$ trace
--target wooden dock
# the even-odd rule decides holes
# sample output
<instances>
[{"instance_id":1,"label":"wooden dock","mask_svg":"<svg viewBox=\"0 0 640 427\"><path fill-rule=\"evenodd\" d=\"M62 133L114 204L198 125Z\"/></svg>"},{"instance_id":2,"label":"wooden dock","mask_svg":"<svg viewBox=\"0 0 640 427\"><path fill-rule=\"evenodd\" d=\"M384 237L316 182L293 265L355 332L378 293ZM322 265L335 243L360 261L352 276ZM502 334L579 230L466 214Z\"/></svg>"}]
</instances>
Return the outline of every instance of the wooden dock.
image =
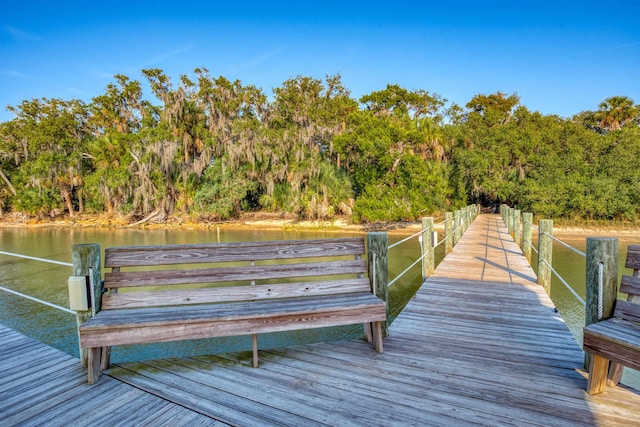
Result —
<instances>
[{"instance_id":1,"label":"wooden dock","mask_svg":"<svg viewBox=\"0 0 640 427\"><path fill-rule=\"evenodd\" d=\"M0 425L219 425L264 426L273 425L408 426L451 425L627 426L640 424L640 392L623 387L610 388L595 397L587 394L582 352L553 306L497 215L481 215L391 326L382 355L373 351L368 343L357 340L323 343L260 352L260 368L252 368L251 352L121 364L112 368L94 387L84 384L87 374L80 369L78 360L0 327Z\"/></svg>"}]
</instances>

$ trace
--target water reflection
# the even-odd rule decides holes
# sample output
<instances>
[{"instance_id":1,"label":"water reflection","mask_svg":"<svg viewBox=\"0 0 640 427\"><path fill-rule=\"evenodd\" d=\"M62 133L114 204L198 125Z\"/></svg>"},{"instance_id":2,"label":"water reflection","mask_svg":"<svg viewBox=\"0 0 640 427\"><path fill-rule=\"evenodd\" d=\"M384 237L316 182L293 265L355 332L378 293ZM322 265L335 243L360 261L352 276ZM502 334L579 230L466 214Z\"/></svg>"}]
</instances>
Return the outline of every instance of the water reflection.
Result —
<instances>
[{"instance_id":1,"label":"water reflection","mask_svg":"<svg viewBox=\"0 0 640 427\"><path fill-rule=\"evenodd\" d=\"M246 241L309 239L345 236L339 232L317 232L215 229L203 230L152 230L41 228L34 229L0 228L0 250L64 262L71 262L71 249L74 244L87 243L99 243L103 249L112 246L149 245ZM78 357L78 343L75 320L73 315L0 291L0 323L74 356ZM69 267L0 255L0 285L64 307L68 307L67 277L72 273ZM217 339L115 347L111 358L115 362L187 355L233 352L251 349L250 337L226 337ZM360 325L260 335L260 348L274 348L297 344L359 337L363 333ZM392 313L399 313L421 284L420 266L416 266L394 285L390 292L390 308ZM413 239L393 249L389 277L394 278L420 255L420 248L417 239ZM403 238L391 235L388 242L393 243Z\"/></svg>"},{"instance_id":2,"label":"water reflection","mask_svg":"<svg viewBox=\"0 0 640 427\"><path fill-rule=\"evenodd\" d=\"M585 307L582 302L578 300L561 280L553 274L551 285L551 298L577 342L582 346L582 329L585 323ZM569 286L584 300L586 299L586 258L567 248L558 243L554 242L552 263L553 267ZM628 245L640 242L640 236L635 240L619 239L618 266L618 285L623 274L631 274L632 270L624 268ZM629 369L625 369L622 382L640 390L640 372ZM560 240L584 253L586 249L586 237L566 237L560 236ZM532 264L537 271L538 256L533 251L532 258ZM620 294L619 297L626 299L626 294ZM536 247L538 242L533 242Z\"/></svg>"},{"instance_id":3,"label":"water reflection","mask_svg":"<svg viewBox=\"0 0 640 427\"><path fill-rule=\"evenodd\" d=\"M71 263L71 246L80 243L99 243L102 248L115 246L274 240L307 239L345 236L339 232L317 232L213 229L205 230L163 230L40 228L36 229L0 228L0 250ZM0 291L0 323L14 329L74 356L78 356L78 342L74 316L34 302ZM0 255L0 285L68 308L67 279L71 273L70 268L41 262ZM116 347L112 356L114 362L197 354L206 354L248 350L252 347L249 337L228 337L219 339L157 344L131 347ZM318 330L268 334L260 337L261 348L274 348L303 343L361 337L361 326L351 326ZM552 299L577 341L581 343L585 315L584 307L554 275L550 292ZM554 244L553 267L581 297L585 298L585 258L558 244ZM396 316L409 301L423 281L419 263L391 287L389 298L392 317ZM421 254L417 238L390 249L389 254L389 278L393 279L415 261ZM620 241L619 273L629 274L624 265L628 241ZM624 381L640 389L640 374L626 370ZM561 239L584 252L586 244L585 237ZM443 244L436 247L436 265L444 255ZM389 235L389 244L395 243L406 236ZM533 266L537 266L537 255L533 252Z\"/></svg>"}]
</instances>

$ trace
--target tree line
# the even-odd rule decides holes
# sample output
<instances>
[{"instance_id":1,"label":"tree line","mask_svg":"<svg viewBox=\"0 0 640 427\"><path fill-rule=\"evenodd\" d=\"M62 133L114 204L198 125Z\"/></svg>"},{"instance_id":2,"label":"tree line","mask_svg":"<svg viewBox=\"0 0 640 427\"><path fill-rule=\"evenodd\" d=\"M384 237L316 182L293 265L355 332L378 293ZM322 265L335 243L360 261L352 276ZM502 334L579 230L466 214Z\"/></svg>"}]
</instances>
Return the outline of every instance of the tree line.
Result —
<instances>
[{"instance_id":1,"label":"tree line","mask_svg":"<svg viewBox=\"0 0 640 427\"><path fill-rule=\"evenodd\" d=\"M8 108L16 118L0 124L0 216L12 212L37 217L107 212L138 220L162 221L181 214L200 220L226 220L251 211L283 212L309 219L329 219L342 215L357 223L410 220L474 203L486 205L504 203L551 218L635 219L640 206L640 107L626 96L606 98L595 111L584 111L569 119L529 111L515 94L476 95L464 106L450 105L438 94L391 85L354 100L338 74L320 79L300 76L287 80L268 97L262 89L220 76L214 79L205 68L196 68L190 76L182 75L176 84L160 69L141 70L155 99L144 99L141 82L120 74L88 104L79 100L33 99Z\"/></svg>"}]
</instances>

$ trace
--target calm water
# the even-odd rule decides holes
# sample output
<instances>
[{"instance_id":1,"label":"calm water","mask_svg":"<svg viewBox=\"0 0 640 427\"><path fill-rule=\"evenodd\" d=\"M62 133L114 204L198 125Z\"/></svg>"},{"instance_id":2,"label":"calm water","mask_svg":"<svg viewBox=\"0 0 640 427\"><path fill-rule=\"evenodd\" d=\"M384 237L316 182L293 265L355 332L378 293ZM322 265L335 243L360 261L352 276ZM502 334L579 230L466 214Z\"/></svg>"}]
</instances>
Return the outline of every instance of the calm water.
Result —
<instances>
[{"instance_id":1,"label":"calm water","mask_svg":"<svg viewBox=\"0 0 640 427\"><path fill-rule=\"evenodd\" d=\"M71 262L71 245L82 243L99 243L103 249L110 246L173 244L272 240L307 239L345 236L337 232L260 231L244 230L149 230L44 228L37 229L0 228L0 250L8 252L64 262ZM75 316L19 297L0 290L0 323L77 357L78 345ZM68 307L67 279L72 268L43 262L0 255L0 285L57 305ZM122 346L114 348L112 357L114 362L185 355L221 353L251 349L250 337L228 337L219 339L187 341L130 347ZM326 341L361 336L362 328L357 325L336 328L260 335L260 348L280 347L307 342ZM421 281L420 266L414 268L390 289L390 306L392 314L397 314L416 291ZM413 239L389 251L393 261L389 269L389 274L392 279L419 257L420 251L417 239ZM406 236L389 236L390 244Z\"/></svg>"},{"instance_id":2,"label":"calm water","mask_svg":"<svg viewBox=\"0 0 640 427\"><path fill-rule=\"evenodd\" d=\"M304 239L346 236L338 232L318 232L243 230L165 230L45 228L36 229L0 228L0 250L71 263L71 246L80 243L99 243L102 248L114 246L273 240ZM78 347L75 320L73 315L0 291L0 323L77 357ZM68 308L67 280L72 268L52 264L0 255L0 285ZM251 349L250 337L230 337L225 339L204 340L115 348L112 357L114 362L195 354L220 353ZM260 339L261 348L279 347L321 340L333 340L360 337L362 328L357 326L263 335ZM576 291L581 297L585 298L585 258L555 243L553 266ZM555 276L552 285L551 297L577 340L581 342L581 329L584 324L584 307ZM395 318L422 282L419 264L412 269L390 288L390 309ZM389 250L389 276L392 280L420 256L420 247L416 238ZM620 273L624 272L624 259L629 241L620 240ZM640 376L633 372L625 375L624 381L640 388ZM569 244L584 252L586 239L562 239ZM436 264L443 257L443 245L436 248ZM389 242L393 243L406 236L389 235ZM640 237L631 243L640 242Z\"/></svg>"}]
</instances>

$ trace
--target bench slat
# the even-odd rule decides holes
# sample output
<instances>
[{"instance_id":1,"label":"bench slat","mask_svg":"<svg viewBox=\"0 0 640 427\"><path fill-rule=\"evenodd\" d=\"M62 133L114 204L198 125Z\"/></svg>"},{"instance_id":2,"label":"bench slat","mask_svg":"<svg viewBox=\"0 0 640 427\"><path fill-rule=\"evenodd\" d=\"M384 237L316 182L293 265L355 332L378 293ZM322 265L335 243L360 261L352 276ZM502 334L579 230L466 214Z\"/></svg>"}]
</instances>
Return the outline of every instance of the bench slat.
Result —
<instances>
[{"instance_id":1,"label":"bench slat","mask_svg":"<svg viewBox=\"0 0 640 427\"><path fill-rule=\"evenodd\" d=\"M614 317L622 319L632 322L640 322L640 304L638 304L618 299L615 306Z\"/></svg>"},{"instance_id":2,"label":"bench slat","mask_svg":"<svg viewBox=\"0 0 640 427\"><path fill-rule=\"evenodd\" d=\"M587 351L591 353L597 354L610 360L635 369L640 369L640 360L637 356L640 351L640 327L635 323L615 318L607 319L590 325L584 328L583 341L583 348Z\"/></svg>"},{"instance_id":3,"label":"bench slat","mask_svg":"<svg viewBox=\"0 0 640 427\"><path fill-rule=\"evenodd\" d=\"M123 292L104 295L102 301L102 309L123 309L139 307L152 307L185 304L196 304L239 301L292 297L300 297L335 294L359 292L370 292L370 284L368 278L315 282L287 283L249 286L238 286L143 292Z\"/></svg>"},{"instance_id":4,"label":"bench slat","mask_svg":"<svg viewBox=\"0 0 640 427\"><path fill-rule=\"evenodd\" d=\"M620 292L626 293L633 296L640 295L640 277L624 275L621 280L620 288Z\"/></svg>"},{"instance_id":5,"label":"bench slat","mask_svg":"<svg viewBox=\"0 0 640 427\"><path fill-rule=\"evenodd\" d=\"M232 267L225 267L198 269L172 270L164 270L105 273L105 279L104 288L112 288L194 284L277 279L363 273L367 271L366 262L362 260L349 260L347 261L339 261L312 263L280 264Z\"/></svg>"},{"instance_id":6,"label":"bench slat","mask_svg":"<svg viewBox=\"0 0 640 427\"><path fill-rule=\"evenodd\" d=\"M626 268L630 268L636 270L640 270L640 245L629 245L627 253L626 264L625 263Z\"/></svg>"},{"instance_id":7,"label":"bench slat","mask_svg":"<svg viewBox=\"0 0 640 427\"><path fill-rule=\"evenodd\" d=\"M255 261L273 259L283 259L313 257L329 257L351 255L361 255L365 253L364 238L347 238L335 239L326 239L283 241L248 242L212 244L150 246L126 247L113 247L105 249L105 267L143 266L204 263L245 261Z\"/></svg>"},{"instance_id":8,"label":"bench slat","mask_svg":"<svg viewBox=\"0 0 640 427\"><path fill-rule=\"evenodd\" d=\"M138 309L113 310L101 311L80 327L80 340L83 348L139 343L158 342L224 336L295 330L379 321L386 320L386 310L384 302L369 293L348 294L314 297L203 305Z\"/></svg>"}]
</instances>

